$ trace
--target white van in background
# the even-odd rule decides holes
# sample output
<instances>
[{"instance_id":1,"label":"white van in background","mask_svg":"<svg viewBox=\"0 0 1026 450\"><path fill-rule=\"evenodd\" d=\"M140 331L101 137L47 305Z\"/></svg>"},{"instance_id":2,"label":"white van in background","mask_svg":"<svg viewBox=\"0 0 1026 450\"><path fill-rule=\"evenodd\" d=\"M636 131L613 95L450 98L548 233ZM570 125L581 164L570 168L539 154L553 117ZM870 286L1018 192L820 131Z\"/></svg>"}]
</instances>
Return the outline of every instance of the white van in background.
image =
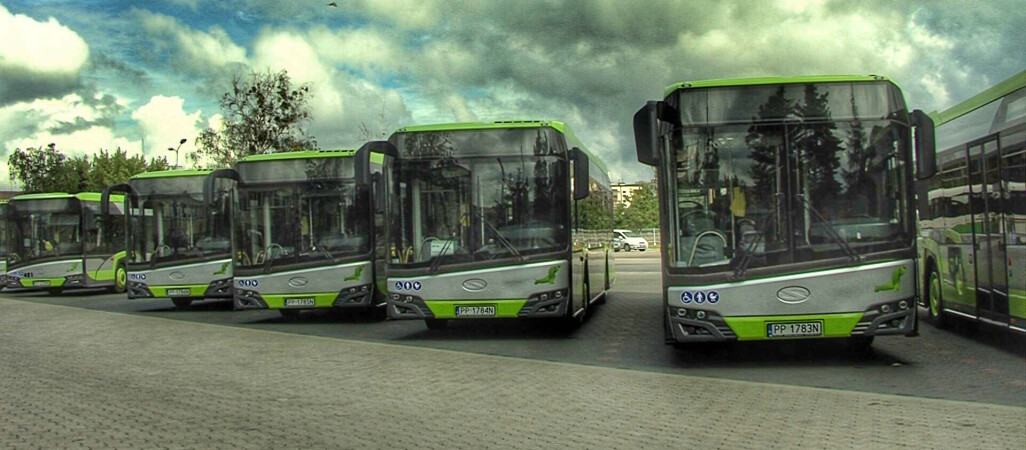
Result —
<instances>
[{"instance_id":1,"label":"white van in background","mask_svg":"<svg viewBox=\"0 0 1026 450\"><path fill-rule=\"evenodd\" d=\"M614 247L614 251L620 251L621 249L628 252L635 249L642 251L648 250L648 242L638 233L630 230L620 229L614 229L614 239L613 243Z\"/></svg>"}]
</instances>

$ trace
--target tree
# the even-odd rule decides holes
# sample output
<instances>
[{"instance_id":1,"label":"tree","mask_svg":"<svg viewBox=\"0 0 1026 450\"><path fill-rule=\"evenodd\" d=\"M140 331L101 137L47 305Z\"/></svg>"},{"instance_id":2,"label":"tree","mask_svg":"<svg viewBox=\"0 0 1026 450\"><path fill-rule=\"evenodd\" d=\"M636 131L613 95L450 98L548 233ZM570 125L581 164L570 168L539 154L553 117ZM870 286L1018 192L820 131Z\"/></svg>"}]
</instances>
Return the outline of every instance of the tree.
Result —
<instances>
[{"instance_id":1,"label":"tree","mask_svg":"<svg viewBox=\"0 0 1026 450\"><path fill-rule=\"evenodd\" d=\"M200 150L190 155L193 164L199 164L202 159L219 167L230 166L243 157L258 154L304 150L317 148L316 140L307 134L301 125L311 118L308 102L310 93L309 86L304 84L294 87L286 70L275 73L250 73L248 77L237 76L233 77L231 89L222 96L219 103L224 116L221 130L209 128L201 132L197 139Z\"/></svg>"},{"instance_id":2,"label":"tree","mask_svg":"<svg viewBox=\"0 0 1026 450\"><path fill-rule=\"evenodd\" d=\"M55 149L56 144L52 143L45 148L41 147L22 149L18 148L10 156L8 160L10 179L21 183L25 193L56 192L67 186L65 166L66 156Z\"/></svg>"},{"instance_id":3,"label":"tree","mask_svg":"<svg viewBox=\"0 0 1026 450\"><path fill-rule=\"evenodd\" d=\"M25 193L59 192L76 193L86 191L100 191L110 185L127 182L132 176L145 171L166 170L170 167L165 158L153 158L147 163L145 157L140 155L128 158L126 152L119 148L113 154L102 149L91 159L84 155L69 158L56 150L56 145L51 143L45 148L16 149L8 159L11 180L21 182Z\"/></svg>"},{"instance_id":4,"label":"tree","mask_svg":"<svg viewBox=\"0 0 1026 450\"><path fill-rule=\"evenodd\" d=\"M617 204L614 213L614 227L619 228L637 230L652 228L659 228L659 207L655 183L645 183L642 188L635 191L632 195L630 205L626 207Z\"/></svg>"},{"instance_id":5,"label":"tree","mask_svg":"<svg viewBox=\"0 0 1026 450\"><path fill-rule=\"evenodd\" d=\"M165 157L153 158L147 163L145 157L139 155L129 158L124 150L118 148L113 153L101 149L99 153L93 156L87 178L87 190L99 191L111 185L127 182L133 176L141 172L167 170L171 168Z\"/></svg>"}]
</instances>

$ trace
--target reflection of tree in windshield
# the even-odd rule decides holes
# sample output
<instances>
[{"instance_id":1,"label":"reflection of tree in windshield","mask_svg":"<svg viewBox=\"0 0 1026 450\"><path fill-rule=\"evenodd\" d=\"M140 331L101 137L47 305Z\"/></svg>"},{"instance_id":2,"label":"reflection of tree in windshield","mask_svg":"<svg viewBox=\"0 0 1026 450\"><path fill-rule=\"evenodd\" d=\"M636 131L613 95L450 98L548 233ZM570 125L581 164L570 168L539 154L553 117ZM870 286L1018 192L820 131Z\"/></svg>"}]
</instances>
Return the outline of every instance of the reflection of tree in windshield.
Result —
<instances>
[{"instance_id":1,"label":"reflection of tree in windshield","mask_svg":"<svg viewBox=\"0 0 1026 450\"><path fill-rule=\"evenodd\" d=\"M565 160L552 156L549 129L526 128L419 132L405 134L400 141L402 154L413 156L397 162L395 175L400 203L395 205L395 256L399 263L418 263L433 261L433 266L444 263L515 256L525 252L551 251L564 241L552 221L560 218L558 205L565 204Z\"/></svg>"}]
</instances>

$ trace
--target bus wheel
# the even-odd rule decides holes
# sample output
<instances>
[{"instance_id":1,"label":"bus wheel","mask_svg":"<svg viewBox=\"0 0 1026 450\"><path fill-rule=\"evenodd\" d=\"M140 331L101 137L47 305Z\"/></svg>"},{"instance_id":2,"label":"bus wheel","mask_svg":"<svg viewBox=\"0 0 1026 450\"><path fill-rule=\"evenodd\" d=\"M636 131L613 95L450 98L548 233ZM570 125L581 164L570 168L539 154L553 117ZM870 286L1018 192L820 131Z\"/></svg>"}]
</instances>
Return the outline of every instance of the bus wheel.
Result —
<instances>
[{"instance_id":1,"label":"bus wheel","mask_svg":"<svg viewBox=\"0 0 1026 450\"><path fill-rule=\"evenodd\" d=\"M849 350L858 353L865 353L871 351L872 344L874 340L874 336L856 336L848 338L847 345Z\"/></svg>"},{"instance_id":2,"label":"bus wheel","mask_svg":"<svg viewBox=\"0 0 1026 450\"><path fill-rule=\"evenodd\" d=\"M172 300L174 304L177 308L182 308L182 309L186 308L190 306L193 300L189 298L172 298Z\"/></svg>"},{"instance_id":3,"label":"bus wheel","mask_svg":"<svg viewBox=\"0 0 1026 450\"><path fill-rule=\"evenodd\" d=\"M927 303L929 319L937 328L943 328L947 326L948 322L948 317L943 311L943 301L941 291L941 283L939 275L936 270L932 265L929 272L926 291L928 303Z\"/></svg>"},{"instance_id":4,"label":"bus wheel","mask_svg":"<svg viewBox=\"0 0 1026 450\"><path fill-rule=\"evenodd\" d=\"M443 330L448 328L448 319L425 319L425 323L428 329L435 330Z\"/></svg>"},{"instance_id":5,"label":"bus wheel","mask_svg":"<svg viewBox=\"0 0 1026 450\"><path fill-rule=\"evenodd\" d=\"M375 321L381 321L387 319L387 305L382 307L373 306L369 307L368 312L371 319Z\"/></svg>"},{"instance_id":6,"label":"bus wheel","mask_svg":"<svg viewBox=\"0 0 1026 450\"><path fill-rule=\"evenodd\" d=\"M112 293L122 293L126 292L127 288L127 272L126 268L124 264L118 264L118 265L115 271L114 280L114 284L110 289Z\"/></svg>"}]
</instances>

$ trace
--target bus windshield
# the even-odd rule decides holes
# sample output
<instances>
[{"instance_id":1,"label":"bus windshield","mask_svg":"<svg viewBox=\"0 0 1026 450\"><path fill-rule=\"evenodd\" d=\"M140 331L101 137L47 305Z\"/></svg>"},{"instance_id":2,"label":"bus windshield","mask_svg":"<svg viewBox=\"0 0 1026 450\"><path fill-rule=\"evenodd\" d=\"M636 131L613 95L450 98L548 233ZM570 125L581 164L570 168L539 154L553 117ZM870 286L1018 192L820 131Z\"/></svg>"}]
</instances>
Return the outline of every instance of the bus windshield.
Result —
<instances>
[{"instance_id":1,"label":"bus windshield","mask_svg":"<svg viewBox=\"0 0 1026 450\"><path fill-rule=\"evenodd\" d=\"M554 156L498 156L494 157L449 157L427 160L401 160L396 162L394 175L399 193L393 214L397 218L392 225L396 252L392 261L396 266L423 267L496 259L517 258L563 250L567 247L566 211L568 207L565 193L567 180L567 160Z\"/></svg>"},{"instance_id":2,"label":"bus windshield","mask_svg":"<svg viewBox=\"0 0 1026 450\"><path fill-rule=\"evenodd\" d=\"M172 177L132 180L131 185L139 197L139 206L130 210L133 227L131 262L156 266L170 263L227 258L231 254L230 239L229 204L225 198L210 205L204 203L202 190L204 177L195 176L191 177Z\"/></svg>"},{"instance_id":3,"label":"bus windshield","mask_svg":"<svg viewBox=\"0 0 1026 450\"><path fill-rule=\"evenodd\" d=\"M359 192L353 181L329 180L318 180L300 183L268 183L239 185L236 215L236 274L269 272L276 267L297 267L330 264L343 259L370 253L371 223L369 217L369 197L366 192Z\"/></svg>"},{"instance_id":4,"label":"bus windshield","mask_svg":"<svg viewBox=\"0 0 1026 450\"><path fill-rule=\"evenodd\" d=\"M708 112L704 117L726 122L719 125L693 121L697 115L684 113L685 123L682 132L674 136L675 200L675 266L706 272L732 270L740 274L747 268L837 258L859 259L867 253L910 247L912 238L909 192L909 129L905 121L886 118L905 116L904 108L888 96L883 84L869 84L877 90L825 89L815 83L759 90L762 103L752 103L752 96L736 92L719 94L719 117Z\"/></svg>"},{"instance_id":5,"label":"bus windshield","mask_svg":"<svg viewBox=\"0 0 1026 450\"><path fill-rule=\"evenodd\" d=\"M12 205L8 211L11 224L9 259L14 266L36 261L61 257L81 257L83 249L80 215L77 202L70 199L40 199L38 200L19 201Z\"/></svg>"}]
</instances>

